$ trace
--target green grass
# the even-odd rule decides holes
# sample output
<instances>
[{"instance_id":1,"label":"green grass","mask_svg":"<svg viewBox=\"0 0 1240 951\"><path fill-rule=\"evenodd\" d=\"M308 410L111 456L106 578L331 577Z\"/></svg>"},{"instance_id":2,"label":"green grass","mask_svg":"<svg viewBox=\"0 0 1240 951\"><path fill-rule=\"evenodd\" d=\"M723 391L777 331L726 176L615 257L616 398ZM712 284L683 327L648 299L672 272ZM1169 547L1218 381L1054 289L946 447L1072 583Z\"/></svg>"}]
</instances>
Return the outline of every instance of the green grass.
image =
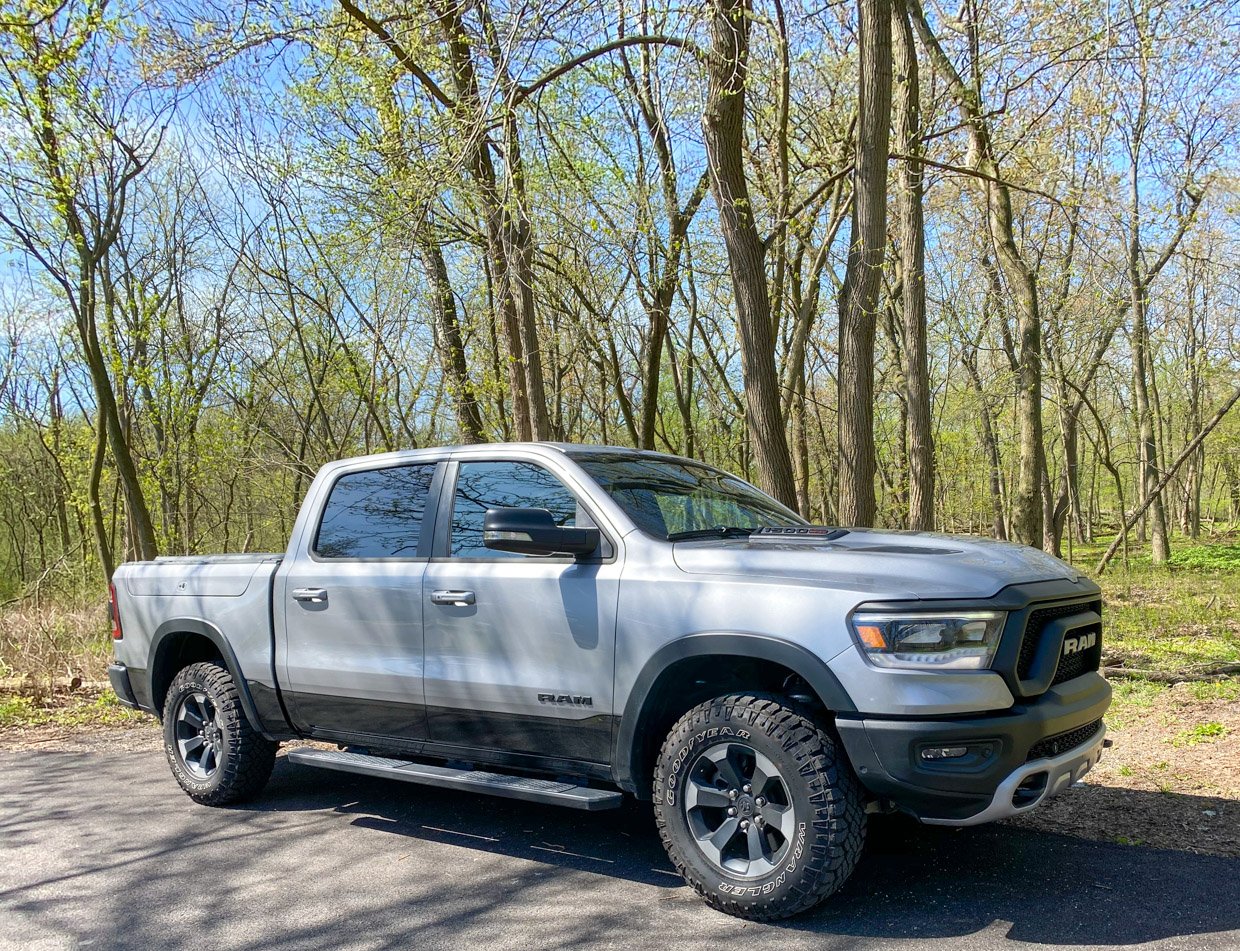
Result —
<instances>
[{"instance_id":1,"label":"green grass","mask_svg":"<svg viewBox=\"0 0 1240 951\"><path fill-rule=\"evenodd\" d=\"M1240 545L1220 543L1186 547L1173 552L1170 560L1171 570L1184 569L1206 571L1240 572Z\"/></svg>"},{"instance_id":2,"label":"green grass","mask_svg":"<svg viewBox=\"0 0 1240 951\"><path fill-rule=\"evenodd\" d=\"M1171 671L1216 664L1240 663L1240 547L1227 540L1216 543L1201 543L1174 548L1170 564L1155 567L1147 554L1131 554L1126 568L1118 558L1098 580L1104 591L1104 655L1108 663L1137 669ZM1073 559L1077 566L1091 572L1107 540L1076 548Z\"/></svg>"},{"instance_id":3,"label":"green grass","mask_svg":"<svg viewBox=\"0 0 1240 951\"><path fill-rule=\"evenodd\" d=\"M1168 688L1167 684L1143 680L1116 680L1112 682L1113 696L1112 705L1107 715L1107 722L1111 728L1122 728L1137 719L1146 711L1153 706Z\"/></svg>"},{"instance_id":4,"label":"green grass","mask_svg":"<svg viewBox=\"0 0 1240 951\"><path fill-rule=\"evenodd\" d=\"M1229 730L1222 723L1214 722L1200 723L1176 734L1172 741L1175 746L1189 746L1214 742L1228 734Z\"/></svg>"},{"instance_id":5,"label":"green grass","mask_svg":"<svg viewBox=\"0 0 1240 951\"><path fill-rule=\"evenodd\" d=\"M80 695L56 696L53 702L41 702L35 698L21 694L0 694L0 728L43 726L82 726L87 725L120 726L140 721L144 718L142 714L122 704L109 688L96 696Z\"/></svg>"},{"instance_id":6,"label":"green grass","mask_svg":"<svg viewBox=\"0 0 1240 951\"><path fill-rule=\"evenodd\" d=\"M1210 701L1216 700L1227 701L1235 701L1240 700L1240 677L1232 677L1227 679L1214 681L1188 683L1186 688L1195 700Z\"/></svg>"}]
</instances>

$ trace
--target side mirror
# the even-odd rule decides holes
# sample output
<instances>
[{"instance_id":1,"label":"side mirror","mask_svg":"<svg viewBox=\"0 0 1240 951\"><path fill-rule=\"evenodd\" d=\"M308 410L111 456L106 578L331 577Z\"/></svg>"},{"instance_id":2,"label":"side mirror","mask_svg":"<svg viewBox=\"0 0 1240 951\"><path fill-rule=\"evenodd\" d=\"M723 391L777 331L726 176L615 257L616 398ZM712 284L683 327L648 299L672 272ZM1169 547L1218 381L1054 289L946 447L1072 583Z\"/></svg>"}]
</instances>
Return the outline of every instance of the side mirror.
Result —
<instances>
[{"instance_id":1,"label":"side mirror","mask_svg":"<svg viewBox=\"0 0 1240 951\"><path fill-rule=\"evenodd\" d=\"M598 549L601 537L598 528L574 528L557 526L549 510L530 508L495 508L487 511L484 518L484 543L487 548L532 555L547 555L563 553L579 556L591 554Z\"/></svg>"}]
</instances>

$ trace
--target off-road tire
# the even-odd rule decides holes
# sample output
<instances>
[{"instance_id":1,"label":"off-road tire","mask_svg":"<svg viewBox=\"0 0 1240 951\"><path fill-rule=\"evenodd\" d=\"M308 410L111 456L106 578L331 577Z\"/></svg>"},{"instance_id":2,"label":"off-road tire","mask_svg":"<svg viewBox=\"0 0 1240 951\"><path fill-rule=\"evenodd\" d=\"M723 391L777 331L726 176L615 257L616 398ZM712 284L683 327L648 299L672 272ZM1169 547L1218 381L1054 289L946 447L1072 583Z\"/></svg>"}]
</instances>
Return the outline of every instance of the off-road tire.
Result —
<instances>
[{"instance_id":1,"label":"off-road tire","mask_svg":"<svg viewBox=\"0 0 1240 951\"><path fill-rule=\"evenodd\" d=\"M184 791L195 801L204 805L219 806L240 802L253 797L264 788L272 772L278 744L265 738L255 731L244 712L237 687L227 669L216 663L199 661L184 668L173 679L165 699L163 721L164 747L173 775ZM220 735L220 752L217 767L207 779L196 778L181 759L176 743L176 715L183 699L194 693L204 693L213 705Z\"/></svg>"},{"instance_id":2,"label":"off-road tire","mask_svg":"<svg viewBox=\"0 0 1240 951\"><path fill-rule=\"evenodd\" d=\"M695 706L673 726L657 758L654 782L654 811L661 839L675 867L710 906L737 917L762 921L785 919L819 904L843 885L857 864L864 843L866 816L862 791L836 740L789 700L772 694L727 695ZM684 803L691 770L706 750L734 743L750 747L774 764L795 813L795 835L776 869L756 880L731 874L708 858L694 836Z\"/></svg>"}]
</instances>

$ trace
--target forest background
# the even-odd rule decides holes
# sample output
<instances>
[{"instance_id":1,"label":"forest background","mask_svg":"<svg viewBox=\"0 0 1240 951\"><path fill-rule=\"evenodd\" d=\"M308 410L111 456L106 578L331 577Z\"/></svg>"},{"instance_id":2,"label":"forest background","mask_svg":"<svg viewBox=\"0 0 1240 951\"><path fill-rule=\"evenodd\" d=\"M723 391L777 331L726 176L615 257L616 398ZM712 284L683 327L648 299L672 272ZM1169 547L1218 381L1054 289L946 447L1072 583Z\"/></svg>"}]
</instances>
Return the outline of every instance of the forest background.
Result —
<instances>
[{"instance_id":1,"label":"forest background","mask_svg":"<svg viewBox=\"0 0 1240 951\"><path fill-rule=\"evenodd\" d=\"M1227 412L1238 396L1238 4L1234 2L966 0L953 8L906 0L815 3L721 0L686 7L653 0L181 3L5 0L0 22L0 600L93 595L122 559L223 550L279 550L316 467L341 456L441 443L532 438L622 444L688 454L742 474L816 522L992 534L1075 558L1105 539L1163 565L1181 539L1227 535L1240 517L1240 423Z\"/></svg>"}]
</instances>

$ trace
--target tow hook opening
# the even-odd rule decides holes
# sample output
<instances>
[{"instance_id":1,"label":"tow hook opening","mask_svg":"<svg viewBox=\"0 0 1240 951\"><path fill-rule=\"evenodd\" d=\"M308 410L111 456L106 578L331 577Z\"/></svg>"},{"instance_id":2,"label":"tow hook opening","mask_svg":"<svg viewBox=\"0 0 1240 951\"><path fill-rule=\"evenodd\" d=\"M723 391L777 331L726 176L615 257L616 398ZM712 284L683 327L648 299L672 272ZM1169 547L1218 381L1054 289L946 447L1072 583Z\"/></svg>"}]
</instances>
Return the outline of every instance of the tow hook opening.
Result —
<instances>
[{"instance_id":1,"label":"tow hook opening","mask_svg":"<svg viewBox=\"0 0 1240 951\"><path fill-rule=\"evenodd\" d=\"M1040 771L1025 778L1017 787L1012 796L1012 806L1018 808L1034 805L1042 797L1046 789L1049 774L1045 771Z\"/></svg>"}]
</instances>

